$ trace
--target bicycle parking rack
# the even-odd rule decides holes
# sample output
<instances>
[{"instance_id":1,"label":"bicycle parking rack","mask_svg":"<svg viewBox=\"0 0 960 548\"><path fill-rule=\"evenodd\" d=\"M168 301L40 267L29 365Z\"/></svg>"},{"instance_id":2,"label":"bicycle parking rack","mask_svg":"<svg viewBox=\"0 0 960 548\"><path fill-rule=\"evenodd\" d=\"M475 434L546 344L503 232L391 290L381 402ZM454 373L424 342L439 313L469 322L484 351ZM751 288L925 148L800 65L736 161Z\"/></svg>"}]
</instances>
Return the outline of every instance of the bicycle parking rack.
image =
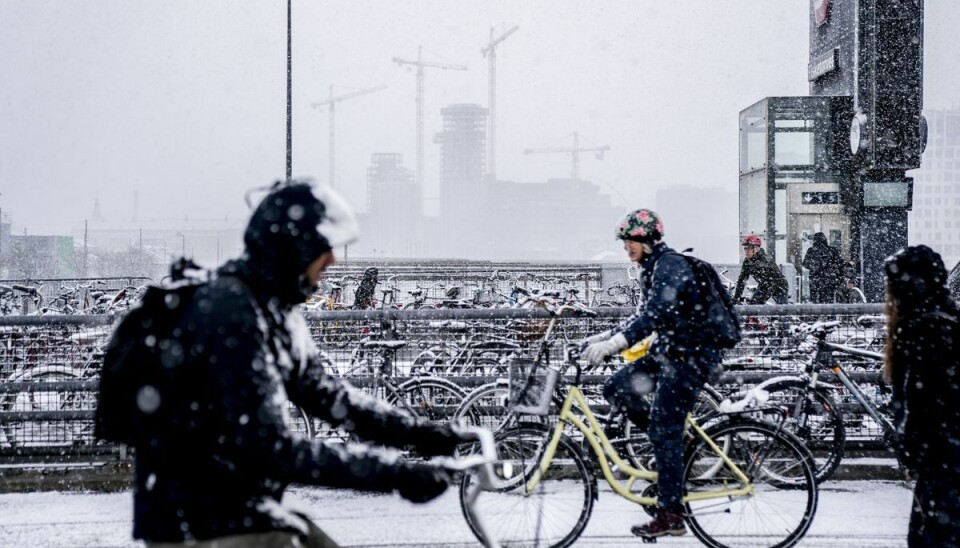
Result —
<instances>
[{"instance_id":1,"label":"bicycle parking rack","mask_svg":"<svg viewBox=\"0 0 960 548\"><path fill-rule=\"evenodd\" d=\"M11 382L16 372L53 363L71 367L91 356L90 349L78 345L65 349L37 342L64 341L70 334L94 327L106 331L117 318L110 316L0 316L0 490L38 485L31 474L56 478L57 489L71 484L90 485L94 478L108 488L117 482L116 474L128 474L132 458L127 448L97 443L91 435L97 383L96 378L47 382ZM451 309L332 311L307 313L308 322L319 345L335 363L350 362L362 338L405 339L410 343L397 354L397 380L404 380L418 374L409 367L425 344L441 340L455 345L459 336L457 332L445 333L431 326L431 322L450 320L468 322L479 330L513 331L522 339L524 329L531 329L551 317L546 309ZM722 392L735 391L789 371L790 359L780 359L772 349L790 347L783 327L825 318L842 320L846 326L836 336L869 342L883 336L883 325L866 328L855 322L860 315L883 315L882 304L862 305L809 305L745 306L737 308L744 323L745 341L727 353L728 359L758 354L748 368L726 371L716 387ZM560 319L557 335L575 341L621 321L634 311L628 308L597 308L598 318L574 317ZM883 447L878 431L870 430L870 419L857 418L857 409L851 409L851 424L860 426L851 430L847 446L872 455ZM446 378L468 390L506 375L451 374ZM55 395L86 393L87 397L77 398L85 407L58 408ZM879 383L879 370L851 371L852 378L868 384ZM49 403L27 409L14 403L28 400L27 394L47 394ZM599 387L609 371L590 373L584 385ZM367 377L352 377L347 380L361 388L372 382ZM70 432L70 439L49 439L51 432ZM11 443L7 436L14 427L22 438ZM77 482L66 477L72 471L80 471ZM22 437L36 432L36 440ZM33 429L24 425L41 425Z\"/></svg>"}]
</instances>

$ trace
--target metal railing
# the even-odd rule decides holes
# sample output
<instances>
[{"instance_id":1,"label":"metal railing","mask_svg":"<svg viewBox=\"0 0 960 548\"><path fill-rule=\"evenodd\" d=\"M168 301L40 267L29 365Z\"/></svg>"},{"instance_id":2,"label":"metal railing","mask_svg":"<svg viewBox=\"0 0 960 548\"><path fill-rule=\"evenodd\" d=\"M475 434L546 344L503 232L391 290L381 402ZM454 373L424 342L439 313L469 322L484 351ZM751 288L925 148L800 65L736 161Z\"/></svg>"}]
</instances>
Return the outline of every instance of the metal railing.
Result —
<instances>
[{"instance_id":1,"label":"metal railing","mask_svg":"<svg viewBox=\"0 0 960 548\"><path fill-rule=\"evenodd\" d=\"M96 443L92 434L92 419L96 404L97 378L109 330L116 318L111 316L0 316L0 463L12 463L38 455L48 455L48 464L86 454L125 455L121 448ZM382 356L361 346L361 341L383 339L403 340L408 343L389 357L397 382L420 375L434 375L447 378L465 389L506 377L506 358L515 352L528 352L539 341L551 316L546 309L442 309L311 312L306 315L314 339L329 357L328 368L360 387L369 385ZM724 373L717 387L722 393L734 393L776 375L799 371L805 360L791 327L819 320L839 320L842 326L830 335L834 341L874 349L883 347L882 305L803 305L795 306L739 306L744 328L744 341L726 353ZM633 311L627 308L598 308L596 317L574 316L559 318L550 357L559 360L563 341L575 341L619 323ZM880 430L838 391L848 422L848 441L862 444L880 440ZM884 398L877 364L851 362L851 376ZM587 379L596 387L621 365L615 363L587 371ZM829 383L828 374L820 378Z\"/></svg>"}]
</instances>

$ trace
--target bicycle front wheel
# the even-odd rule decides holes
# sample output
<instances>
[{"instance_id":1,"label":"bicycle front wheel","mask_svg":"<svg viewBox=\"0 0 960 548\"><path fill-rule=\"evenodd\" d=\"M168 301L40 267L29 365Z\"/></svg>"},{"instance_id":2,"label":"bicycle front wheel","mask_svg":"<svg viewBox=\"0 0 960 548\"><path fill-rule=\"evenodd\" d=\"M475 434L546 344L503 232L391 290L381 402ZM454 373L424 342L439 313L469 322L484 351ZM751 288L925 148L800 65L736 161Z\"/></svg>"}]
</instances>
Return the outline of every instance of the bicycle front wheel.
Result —
<instances>
[{"instance_id":1,"label":"bicycle front wheel","mask_svg":"<svg viewBox=\"0 0 960 548\"><path fill-rule=\"evenodd\" d=\"M307 414L303 408L291 402L288 402L286 415L284 419L285 424L291 431L309 439L315 436L315 431L312 418Z\"/></svg>"},{"instance_id":2,"label":"bicycle front wheel","mask_svg":"<svg viewBox=\"0 0 960 548\"><path fill-rule=\"evenodd\" d=\"M389 391L387 401L392 405L404 408L420 417L434 422L443 423L449 422L464 399L464 392L454 383L438 377L415 377L401 384L394 391Z\"/></svg>"},{"instance_id":3,"label":"bicycle front wheel","mask_svg":"<svg viewBox=\"0 0 960 548\"><path fill-rule=\"evenodd\" d=\"M515 476L500 481L495 485L482 491L474 504L472 512L467 511L465 498L477 479L471 475L463 475L459 489L461 506L468 525L478 539L483 540L479 519L487 533L505 547L566 547L574 543L588 523L597 494L596 479L576 443L563 435L549 466L532 493L527 493L527 483L531 479L541 460L549 434L544 427L529 426L502 429L495 437L499 459L512 465Z\"/></svg>"},{"instance_id":4,"label":"bicycle front wheel","mask_svg":"<svg viewBox=\"0 0 960 548\"><path fill-rule=\"evenodd\" d=\"M747 477L754 491L750 494L733 496L726 495L690 501L690 497L705 497L707 493L728 491L745 486L704 439L698 439L688 447L685 470L685 504L688 524L693 532L705 545L716 548L729 547L787 547L795 545L806 533L816 513L818 494L812 456L799 439L770 423L748 420L738 420L719 423L707 429L708 436Z\"/></svg>"},{"instance_id":5,"label":"bicycle front wheel","mask_svg":"<svg viewBox=\"0 0 960 548\"><path fill-rule=\"evenodd\" d=\"M454 414L454 419L462 419L469 424L483 427L495 432L510 422L515 417L508 408L509 398L509 388L506 382L494 382L479 386L468 394Z\"/></svg>"}]
</instances>

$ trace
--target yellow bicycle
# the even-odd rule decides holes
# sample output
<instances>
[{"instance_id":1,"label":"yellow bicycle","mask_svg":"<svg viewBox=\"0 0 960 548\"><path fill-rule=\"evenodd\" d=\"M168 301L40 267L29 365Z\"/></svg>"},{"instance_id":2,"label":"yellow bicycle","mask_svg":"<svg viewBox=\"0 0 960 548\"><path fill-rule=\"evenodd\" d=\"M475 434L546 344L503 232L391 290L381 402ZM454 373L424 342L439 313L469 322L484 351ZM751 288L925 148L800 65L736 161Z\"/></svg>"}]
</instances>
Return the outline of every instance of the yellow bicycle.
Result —
<instances>
[{"instance_id":1,"label":"yellow bicycle","mask_svg":"<svg viewBox=\"0 0 960 548\"><path fill-rule=\"evenodd\" d=\"M513 403L522 402L525 412L548 416L552 424L522 422L496 433L498 459L511 465L515 475L488 486L473 513L481 518L489 531L505 547L562 547L572 545L587 526L598 492L596 473L600 473L614 493L652 512L656 504L656 471L632 464L618 454L580 389L579 348L568 347L563 365L538 367L539 360L514 362L511 372ZM717 414L704 419L703 425L687 415L683 501L688 528L708 547L742 546L785 547L795 545L807 532L816 512L818 497L813 456L798 438L775 423L753 419L748 412ZM554 390L566 391L558 412L549 405ZM461 497L470 492L474 480L465 476L460 484ZM565 379L562 373L571 366L577 368L573 379ZM481 539L480 530L466 514L467 523ZM570 437L579 432L583 441ZM593 458L588 458L587 445Z\"/></svg>"}]
</instances>

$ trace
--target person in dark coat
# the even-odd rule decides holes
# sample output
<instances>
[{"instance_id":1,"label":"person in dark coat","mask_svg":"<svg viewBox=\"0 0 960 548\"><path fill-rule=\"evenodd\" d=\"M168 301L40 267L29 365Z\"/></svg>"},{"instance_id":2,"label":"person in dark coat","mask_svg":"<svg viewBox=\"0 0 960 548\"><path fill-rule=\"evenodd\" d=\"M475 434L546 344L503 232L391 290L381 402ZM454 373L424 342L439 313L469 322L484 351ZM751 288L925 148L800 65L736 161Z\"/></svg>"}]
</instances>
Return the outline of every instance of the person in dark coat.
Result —
<instances>
[{"instance_id":1,"label":"person in dark coat","mask_svg":"<svg viewBox=\"0 0 960 548\"><path fill-rule=\"evenodd\" d=\"M371 308L375 297L376 288L378 283L378 269L375 267L367 267L364 272L360 283L355 293L353 308L361 310Z\"/></svg>"},{"instance_id":2,"label":"person in dark coat","mask_svg":"<svg viewBox=\"0 0 960 548\"><path fill-rule=\"evenodd\" d=\"M960 322L960 311L948 294L945 284L947 274L940 256L928 246L906 247L885 262L888 342L883 376L893 385L892 401L900 458L910 477L916 480L907 544L912 548L925 547L960 547Z\"/></svg>"},{"instance_id":3,"label":"person in dark coat","mask_svg":"<svg viewBox=\"0 0 960 548\"><path fill-rule=\"evenodd\" d=\"M761 246L761 241L759 237L750 235L742 241L745 256L735 289L733 297L734 302L741 302L746 282L749 277L753 277L758 284L753 294L746 304L764 304L772 298L777 304L788 304L788 283L785 277L773 260L768 258Z\"/></svg>"},{"instance_id":4,"label":"person in dark coat","mask_svg":"<svg viewBox=\"0 0 960 548\"><path fill-rule=\"evenodd\" d=\"M646 357L627 365L605 382L603 393L614 409L625 413L631 422L649 433L657 463L658 479L657 507L654 519L631 529L633 535L645 537L678 536L686 533L683 517L683 430L687 414L692 411L705 384L720 372L721 351L715 341L705 334L704 326L693 321L694 309L704 303L689 262L662 242L663 224L655 212L643 208L628 214L617 227L616 234L624 243L629 259L641 267L643 303L637 313L617 328L587 338L584 356L592 365L599 365L605 358L632 346L655 334L656 339ZM645 401L645 394L655 392L653 408Z\"/></svg>"},{"instance_id":5,"label":"person in dark coat","mask_svg":"<svg viewBox=\"0 0 960 548\"><path fill-rule=\"evenodd\" d=\"M180 321L180 352L172 354L172 381L159 387L163 427L140 433L135 446L134 503L134 537L151 545L230 546L335 546L308 518L282 505L283 494L290 482L377 492L395 492L414 502L428 502L448 487L448 475L436 466L397 461L391 455L360 445L335 444L299 436L285 424L290 400L313 416L347 429L362 439L389 447L413 446L425 455L452 454L459 440L456 427L430 424L361 393L340 379L325 374L321 358L298 306L314 293L324 269L334 262L333 248L353 239L356 225L350 210L335 194L302 182L276 183L254 211L244 234L245 254L220 266L213 280L197 290Z\"/></svg>"},{"instance_id":6,"label":"person in dark coat","mask_svg":"<svg viewBox=\"0 0 960 548\"><path fill-rule=\"evenodd\" d=\"M813 241L812 245L805 254L801 265L809 271L810 296L812 303L831 303L835 301L836 292L842 287L845 266L843 260L838 250L830 246L824 233L818 232L813 235Z\"/></svg>"},{"instance_id":7,"label":"person in dark coat","mask_svg":"<svg viewBox=\"0 0 960 548\"><path fill-rule=\"evenodd\" d=\"M951 270L948 276L947 283L948 290L952 299L956 302L960 304L960 260Z\"/></svg>"}]
</instances>

